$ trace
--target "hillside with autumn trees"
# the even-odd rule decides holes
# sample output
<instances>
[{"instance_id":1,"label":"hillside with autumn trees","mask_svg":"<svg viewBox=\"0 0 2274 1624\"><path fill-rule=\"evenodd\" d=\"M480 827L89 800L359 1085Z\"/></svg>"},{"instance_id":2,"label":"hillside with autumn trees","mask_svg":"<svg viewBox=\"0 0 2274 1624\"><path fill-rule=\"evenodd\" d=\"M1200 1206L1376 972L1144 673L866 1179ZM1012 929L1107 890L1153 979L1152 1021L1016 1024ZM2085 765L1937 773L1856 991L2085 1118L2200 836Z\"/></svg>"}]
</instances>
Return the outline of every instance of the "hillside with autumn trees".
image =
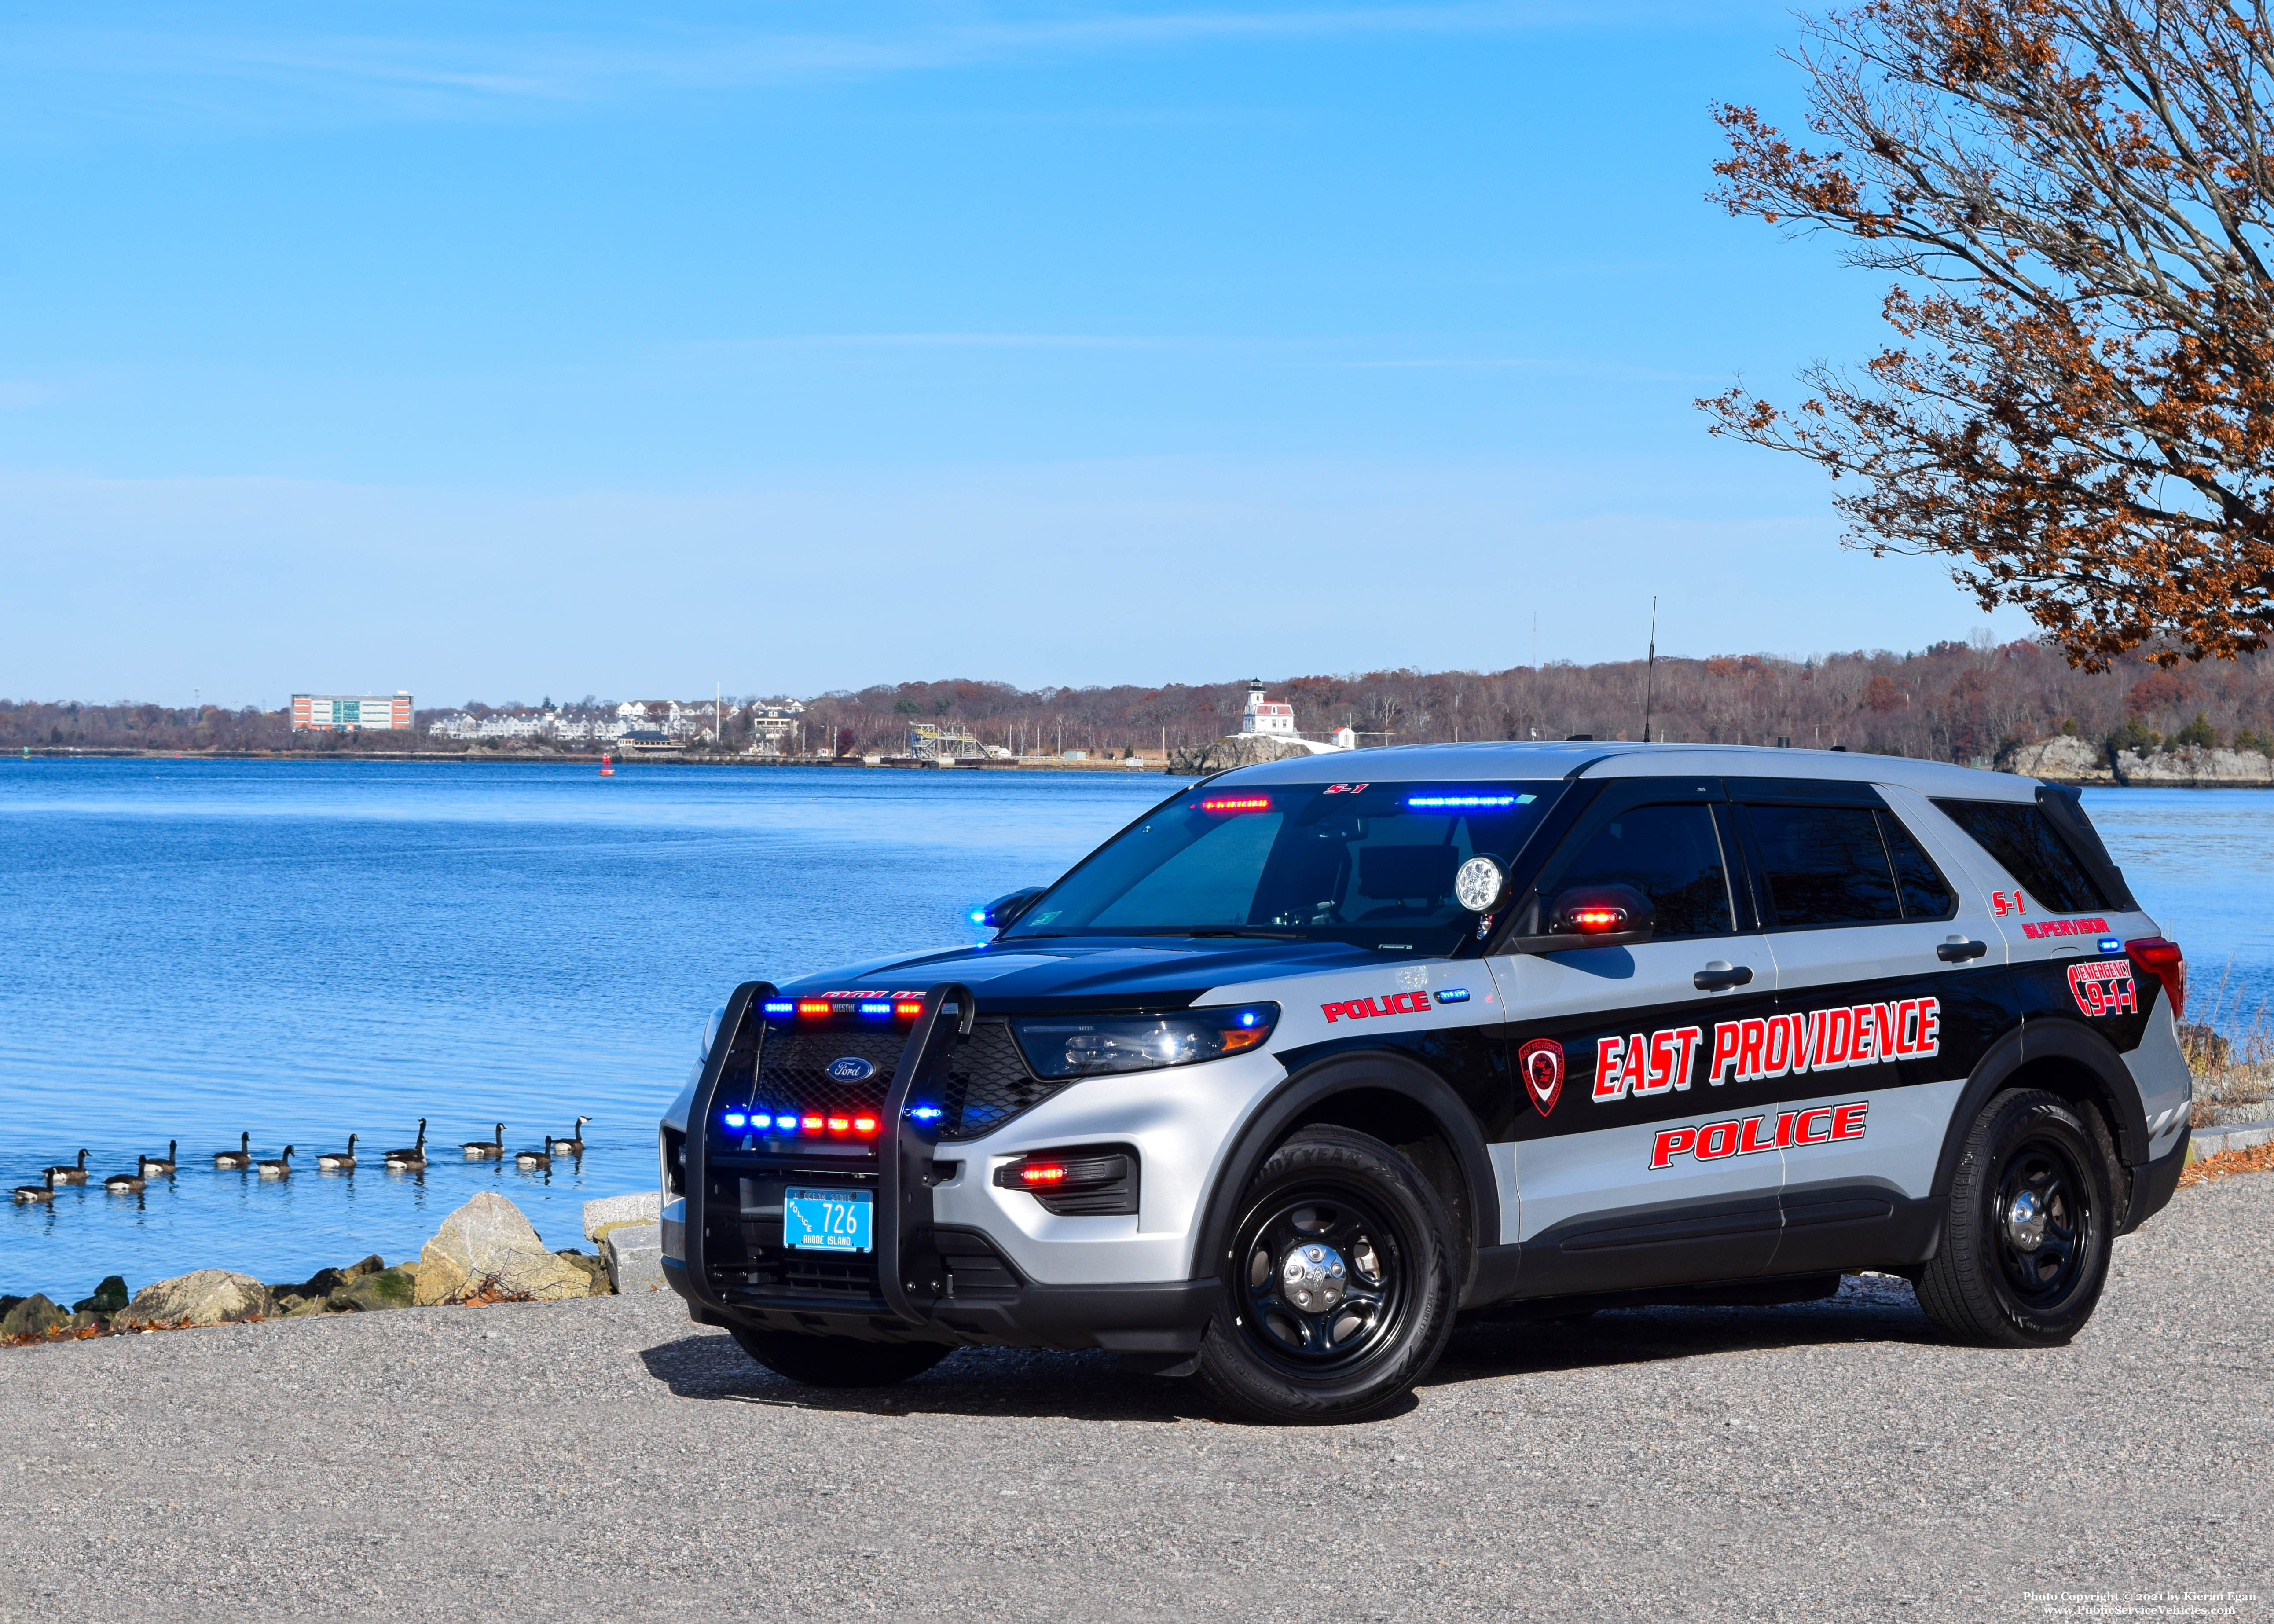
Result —
<instances>
[{"instance_id":1,"label":"hillside with autumn trees","mask_svg":"<svg viewBox=\"0 0 2274 1624\"><path fill-rule=\"evenodd\" d=\"M1821 747L1988 764L2019 745L2067 733L2098 745L2219 744L2274 751L2274 661L2258 655L2170 667L2126 658L2103 673L2082 673L2054 650L2024 640L2005 644L1942 643L1917 653L1856 652L1799 660L1761 655L1660 659L1652 676L1640 661L1428 673L1408 669L1267 680L1273 696L1293 703L1299 729L1320 735L1349 725L1378 743L1474 739L1642 738L1646 684L1654 739ZM980 680L939 680L824 694L805 701L805 748L843 755L899 752L913 721L953 725L1027 755L1079 749L1096 755L1193 748L1239 729L1245 680L1186 685L1023 688ZM416 736L293 734L282 711L0 700L0 744L8 748L328 752L384 748L462 755L469 747L423 731L440 710L422 711ZM473 746L481 754L562 753L567 747L534 740ZM749 732L728 701L723 748L742 748ZM485 714L519 708L510 703L471 705Z\"/></svg>"}]
</instances>

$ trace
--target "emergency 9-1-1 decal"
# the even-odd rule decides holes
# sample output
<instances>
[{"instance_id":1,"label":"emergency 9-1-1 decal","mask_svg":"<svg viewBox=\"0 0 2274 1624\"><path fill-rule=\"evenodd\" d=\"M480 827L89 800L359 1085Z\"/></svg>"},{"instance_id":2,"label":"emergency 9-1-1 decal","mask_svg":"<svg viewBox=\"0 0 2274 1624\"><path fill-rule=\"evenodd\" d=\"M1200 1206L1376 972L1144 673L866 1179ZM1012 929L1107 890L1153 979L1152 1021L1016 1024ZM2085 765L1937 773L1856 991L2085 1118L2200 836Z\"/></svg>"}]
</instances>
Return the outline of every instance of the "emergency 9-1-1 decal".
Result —
<instances>
[{"instance_id":1,"label":"emergency 9-1-1 decal","mask_svg":"<svg viewBox=\"0 0 2274 1624\"><path fill-rule=\"evenodd\" d=\"M2067 976L2072 993L2079 1010L2090 1018L2125 1012L2136 1012L2138 1006L2133 966L2127 959L2083 962L2069 966Z\"/></svg>"},{"instance_id":2,"label":"emergency 9-1-1 decal","mask_svg":"<svg viewBox=\"0 0 2274 1624\"><path fill-rule=\"evenodd\" d=\"M1690 1026L1598 1041L1593 1099L1599 1103L1689 1090L1695 1078L1697 1056L1706 1056L1706 1080L1717 1087L1728 1081L1746 1082L1936 1056L1940 1049L1940 1000L1924 997L1715 1023L1708 1043L1703 1027Z\"/></svg>"}]
</instances>

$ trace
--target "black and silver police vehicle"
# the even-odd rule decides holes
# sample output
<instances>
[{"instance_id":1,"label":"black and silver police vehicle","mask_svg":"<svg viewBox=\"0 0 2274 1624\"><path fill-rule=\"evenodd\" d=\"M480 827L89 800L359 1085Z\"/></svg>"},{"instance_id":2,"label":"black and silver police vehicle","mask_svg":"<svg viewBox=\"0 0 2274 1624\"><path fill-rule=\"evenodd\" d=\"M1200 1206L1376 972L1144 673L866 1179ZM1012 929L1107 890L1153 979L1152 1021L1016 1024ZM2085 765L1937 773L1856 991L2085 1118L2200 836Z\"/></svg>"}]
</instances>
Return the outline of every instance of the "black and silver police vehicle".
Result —
<instances>
[{"instance_id":1,"label":"black and silver police vehicle","mask_svg":"<svg viewBox=\"0 0 2274 1624\"><path fill-rule=\"evenodd\" d=\"M2134 898L2070 790L2005 774L1839 752L1579 743L1416 745L1239 768L1177 792L1053 883L990 904L988 942L735 989L661 1129L665 1272L699 1321L726 1327L761 1364L804 1382L868 1386L909 1378L963 1343L1113 1350L1142 1370L1195 1376L1231 1411L1280 1421L1350 1419L1381 1410L1431 1367L1461 1313L1561 1316L1646 1301L1807 1301L1858 1270L1900 1273L1953 1338L2014 1348L2062 1342L2086 1323L2104 1288L2112 1242L2167 1203L2186 1156L2191 1081L2176 1041L2185 966Z\"/></svg>"}]
</instances>

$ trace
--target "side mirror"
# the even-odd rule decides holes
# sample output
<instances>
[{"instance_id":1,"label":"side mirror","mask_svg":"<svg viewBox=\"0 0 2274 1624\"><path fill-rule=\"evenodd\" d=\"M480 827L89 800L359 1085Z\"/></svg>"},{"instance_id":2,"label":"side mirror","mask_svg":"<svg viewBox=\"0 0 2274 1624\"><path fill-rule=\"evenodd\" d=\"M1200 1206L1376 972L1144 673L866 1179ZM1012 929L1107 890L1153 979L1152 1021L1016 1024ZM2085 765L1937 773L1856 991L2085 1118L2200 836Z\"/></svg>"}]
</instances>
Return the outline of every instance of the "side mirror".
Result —
<instances>
[{"instance_id":1,"label":"side mirror","mask_svg":"<svg viewBox=\"0 0 2274 1624\"><path fill-rule=\"evenodd\" d=\"M1522 936L1509 944L1506 951L1547 953L1595 947L1638 945L1651 939L1654 928L1654 908L1646 897L1631 886L1613 884L1575 887L1560 892L1544 912L1545 934Z\"/></svg>"},{"instance_id":2,"label":"side mirror","mask_svg":"<svg viewBox=\"0 0 2274 1624\"><path fill-rule=\"evenodd\" d=\"M1007 893L978 908L972 909L968 916L971 923L999 929L1006 928L1026 912L1047 888L1040 886L1030 886Z\"/></svg>"}]
</instances>

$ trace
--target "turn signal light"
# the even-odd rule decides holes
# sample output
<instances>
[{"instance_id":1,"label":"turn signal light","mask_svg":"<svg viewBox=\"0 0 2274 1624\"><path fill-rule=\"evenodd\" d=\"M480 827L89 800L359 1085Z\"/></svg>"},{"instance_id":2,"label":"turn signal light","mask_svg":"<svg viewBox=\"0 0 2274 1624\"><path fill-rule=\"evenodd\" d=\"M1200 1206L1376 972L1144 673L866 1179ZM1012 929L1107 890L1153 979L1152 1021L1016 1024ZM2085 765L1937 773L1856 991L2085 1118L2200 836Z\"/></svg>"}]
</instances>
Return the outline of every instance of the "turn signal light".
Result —
<instances>
[{"instance_id":1,"label":"turn signal light","mask_svg":"<svg viewBox=\"0 0 2274 1624\"><path fill-rule=\"evenodd\" d=\"M2186 968L2183 952L2177 944L2159 936L2135 940L2125 944L2124 951L2136 967L2153 974L2163 986L2171 1004L2172 1019L2176 1022L2183 1019L2186 996Z\"/></svg>"}]
</instances>

